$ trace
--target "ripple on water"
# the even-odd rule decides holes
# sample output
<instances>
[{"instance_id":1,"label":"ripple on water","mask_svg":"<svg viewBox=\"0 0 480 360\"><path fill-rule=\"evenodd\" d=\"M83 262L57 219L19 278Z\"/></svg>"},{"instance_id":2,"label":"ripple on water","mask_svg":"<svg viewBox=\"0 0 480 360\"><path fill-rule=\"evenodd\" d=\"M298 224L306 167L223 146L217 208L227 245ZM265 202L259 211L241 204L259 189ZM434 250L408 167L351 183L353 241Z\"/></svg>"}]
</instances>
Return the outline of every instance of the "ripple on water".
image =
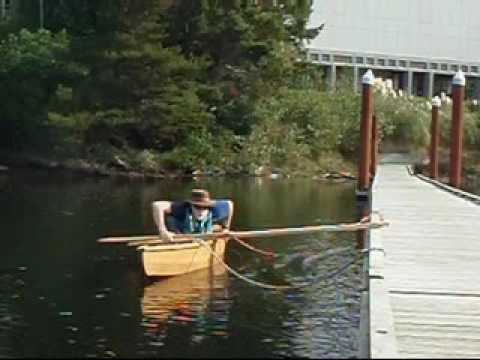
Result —
<instances>
[{"instance_id":1,"label":"ripple on water","mask_svg":"<svg viewBox=\"0 0 480 360\"><path fill-rule=\"evenodd\" d=\"M14 356L15 350L12 346L12 333L23 326L23 320L16 309L16 299L20 298L20 294L13 294L16 296L12 296L11 293L17 291L18 287L22 287L26 284L23 280L17 279L11 274L6 274L1 276L0 277L0 358L10 358Z\"/></svg>"}]
</instances>

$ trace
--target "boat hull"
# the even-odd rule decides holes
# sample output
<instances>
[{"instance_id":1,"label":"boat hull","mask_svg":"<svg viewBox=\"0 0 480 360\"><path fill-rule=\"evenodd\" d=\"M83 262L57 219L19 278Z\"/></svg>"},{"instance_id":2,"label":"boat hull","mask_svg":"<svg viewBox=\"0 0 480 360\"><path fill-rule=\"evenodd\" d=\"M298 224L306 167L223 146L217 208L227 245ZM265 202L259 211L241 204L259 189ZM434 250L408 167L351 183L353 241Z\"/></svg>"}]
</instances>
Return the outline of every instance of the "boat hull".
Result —
<instances>
[{"instance_id":1,"label":"boat hull","mask_svg":"<svg viewBox=\"0 0 480 360\"><path fill-rule=\"evenodd\" d=\"M160 277L175 276L207 268L219 264L217 257L223 260L227 241L227 239L213 239L205 242L210 246L210 250L200 244L193 242L174 244L169 243L156 245L146 245L139 248L142 253L142 260L145 274L150 277ZM216 257L211 253L215 253Z\"/></svg>"}]
</instances>

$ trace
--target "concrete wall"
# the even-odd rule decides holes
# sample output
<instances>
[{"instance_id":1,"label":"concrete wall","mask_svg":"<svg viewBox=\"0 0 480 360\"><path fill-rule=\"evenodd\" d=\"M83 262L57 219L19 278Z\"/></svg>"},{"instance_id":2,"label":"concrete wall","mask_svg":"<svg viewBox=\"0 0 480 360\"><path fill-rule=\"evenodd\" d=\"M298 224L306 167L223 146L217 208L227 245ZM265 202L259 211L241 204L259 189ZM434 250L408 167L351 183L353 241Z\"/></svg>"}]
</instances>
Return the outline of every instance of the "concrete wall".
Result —
<instances>
[{"instance_id":1,"label":"concrete wall","mask_svg":"<svg viewBox=\"0 0 480 360\"><path fill-rule=\"evenodd\" d=\"M310 44L310 48L316 48L357 52L370 52L401 56L415 56L427 58L439 58L452 59L458 61L476 62L480 60L480 0L318 0L314 0L313 11L310 22L311 26L317 26L322 23L327 23L321 35Z\"/></svg>"}]
</instances>

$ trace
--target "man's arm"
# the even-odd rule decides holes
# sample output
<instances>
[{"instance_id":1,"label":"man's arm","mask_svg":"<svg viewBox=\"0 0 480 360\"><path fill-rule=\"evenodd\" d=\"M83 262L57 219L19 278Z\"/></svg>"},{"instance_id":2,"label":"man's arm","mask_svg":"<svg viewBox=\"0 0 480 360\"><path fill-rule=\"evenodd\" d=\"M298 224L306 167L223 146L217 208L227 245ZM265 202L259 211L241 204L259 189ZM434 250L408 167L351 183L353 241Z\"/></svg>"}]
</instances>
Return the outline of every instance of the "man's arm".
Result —
<instances>
[{"instance_id":1,"label":"man's arm","mask_svg":"<svg viewBox=\"0 0 480 360\"><path fill-rule=\"evenodd\" d=\"M173 241L173 233L167 230L165 219L165 216L171 214L172 210L171 209L171 202L167 201L157 201L152 203L153 217L158 229L161 238L167 241Z\"/></svg>"}]
</instances>

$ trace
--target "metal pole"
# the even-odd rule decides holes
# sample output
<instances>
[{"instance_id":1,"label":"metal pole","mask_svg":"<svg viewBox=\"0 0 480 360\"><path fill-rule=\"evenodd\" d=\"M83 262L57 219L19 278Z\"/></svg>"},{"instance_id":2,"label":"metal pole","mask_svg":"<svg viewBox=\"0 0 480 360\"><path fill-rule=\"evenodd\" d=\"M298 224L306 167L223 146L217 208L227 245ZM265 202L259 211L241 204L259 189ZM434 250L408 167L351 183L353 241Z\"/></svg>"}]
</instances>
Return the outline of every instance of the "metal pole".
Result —
<instances>
[{"instance_id":1,"label":"metal pole","mask_svg":"<svg viewBox=\"0 0 480 360\"><path fill-rule=\"evenodd\" d=\"M450 185L457 188L461 186L462 180L462 164L463 130L463 117L464 107L465 85L465 77L462 71L460 71L455 74L452 84L453 105L452 110L452 126L451 135L450 158Z\"/></svg>"},{"instance_id":2,"label":"metal pole","mask_svg":"<svg viewBox=\"0 0 480 360\"><path fill-rule=\"evenodd\" d=\"M432 101L432 111L431 134L430 159L430 176L433 180L438 178L438 156L440 137L439 111L441 105L441 101L439 97L435 97Z\"/></svg>"},{"instance_id":3,"label":"metal pole","mask_svg":"<svg viewBox=\"0 0 480 360\"><path fill-rule=\"evenodd\" d=\"M39 0L39 10L40 24L40 28L43 29L44 27L44 0Z\"/></svg>"},{"instance_id":4,"label":"metal pole","mask_svg":"<svg viewBox=\"0 0 480 360\"><path fill-rule=\"evenodd\" d=\"M359 178L358 183L357 196L367 196L366 193L370 186L370 176L369 172L370 168L371 144L372 127L373 105L373 92L374 76L372 71L368 70L362 78L363 89L362 100L362 114L360 130L361 134L361 148L359 170Z\"/></svg>"},{"instance_id":5,"label":"metal pole","mask_svg":"<svg viewBox=\"0 0 480 360\"><path fill-rule=\"evenodd\" d=\"M408 96L413 95L413 72L410 70L408 70L407 75L407 94L410 95Z\"/></svg>"},{"instance_id":6,"label":"metal pole","mask_svg":"<svg viewBox=\"0 0 480 360\"><path fill-rule=\"evenodd\" d=\"M333 63L330 68L329 90L330 92L334 92L336 87L336 65Z\"/></svg>"},{"instance_id":7,"label":"metal pole","mask_svg":"<svg viewBox=\"0 0 480 360\"><path fill-rule=\"evenodd\" d=\"M377 119L375 115L373 115L372 118L372 127L371 148L371 156L370 171L371 178L372 180L376 173L377 162L378 156L378 128Z\"/></svg>"},{"instance_id":8,"label":"metal pole","mask_svg":"<svg viewBox=\"0 0 480 360\"><path fill-rule=\"evenodd\" d=\"M353 86L354 92L357 93L358 91L359 72L359 68L358 66L354 66L353 71L354 76L353 83L354 81Z\"/></svg>"},{"instance_id":9,"label":"metal pole","mask_svg":"<svg viewBox=\"0 0 480 360\"><path fill-rule=\"evenodd\" d=\"M434 97L433 96L434 88L434 84L435 76L434 72L429 72L428 75L428 79L427 96L430 98Z\"/></svg>"}]
</instances>

